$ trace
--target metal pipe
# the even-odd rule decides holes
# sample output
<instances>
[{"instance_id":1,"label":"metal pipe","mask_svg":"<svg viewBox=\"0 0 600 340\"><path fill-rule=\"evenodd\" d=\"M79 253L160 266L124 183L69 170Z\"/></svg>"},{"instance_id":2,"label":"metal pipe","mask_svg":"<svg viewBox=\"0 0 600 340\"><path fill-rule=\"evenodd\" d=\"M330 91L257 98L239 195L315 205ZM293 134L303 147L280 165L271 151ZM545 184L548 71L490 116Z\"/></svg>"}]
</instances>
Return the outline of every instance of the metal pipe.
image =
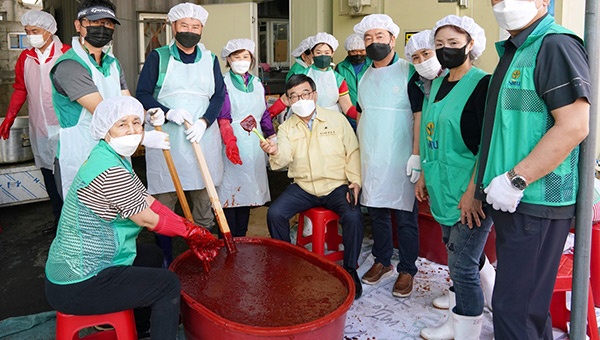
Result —
<instances>
[{"instance_id":1,"label":"metal pipe","mask_svg":"<svg viewBox=\"0 0 600 340\"><path fill-rule=\"evenodd\" d=\"M589 135L581 145L580 153L579 172L580 183L577 202L576 235L574 258L571 323L570 339L586 339L586 332L587 311L591 245L591 229L594 182L596 130L598 111L598 99L600 79L600 46L598 40L598 33L600 29L600 19L598 15L600 7L600 0L586 0L585 21L585 32L584 39L590 62L592 93L589 126L590 124Z\"/></svg>"}]
</instances>

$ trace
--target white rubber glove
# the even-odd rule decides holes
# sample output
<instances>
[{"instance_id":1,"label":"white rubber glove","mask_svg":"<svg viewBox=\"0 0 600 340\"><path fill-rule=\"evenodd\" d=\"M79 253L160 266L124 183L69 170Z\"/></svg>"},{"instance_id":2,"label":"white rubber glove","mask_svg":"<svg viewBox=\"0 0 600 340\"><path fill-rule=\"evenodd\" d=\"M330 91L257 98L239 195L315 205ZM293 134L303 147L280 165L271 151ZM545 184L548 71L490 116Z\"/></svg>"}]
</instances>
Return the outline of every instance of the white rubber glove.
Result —
<instances>
[{"instance_id":1,"label":"white rubber glove","mask_svg":"<svg viewBox=\"0 0 600 340\"><path fill-rule=\"evenodd\" d=\"M406 171L406 175L411 177L410 180L411 183L416 183L418 180L421 174L421 165L420 156L418 155L414 155L414 154L409 157L407 164Z\"/></svg>"},{"instance_id":2,"label":"white rubber glove","mask_svg":"<svg viewBox=\"0 0 600 340\"><path fill-rule=\"evenodd\" d=\"M183 109L171 109L167 112L166 117L166 119L179 125L183 124L184 121L192 122L193 120L191 115L187 110Z\"/></svg>"},{"instance_id":3,"label":"white rubber glove","mask_svg":"<svg viewBox=\"0 0 600 340\"><path fill-rule=\"evenodd\" d=\"M487 195L486 201L496 210L512 213L515 212L518 205L523 195L523 191L517 189L512 186L510 181L506 172L494 178L484 190Z\"/></svg>"},{"instance_id":4,"label":"white rubber glove","mask_svg":"<svg viewBox=\"0 0 600 340\"><path fill-rule=\"evenodd\" d=\"M170 148L169 134L161 131L150 130L152 131L145 131L143 140L141 144L147 148L153 148L158 149L169 150Z\"/></svg>"},{"instance_id":5,"label":"white rubber glove","mask_svg":"<svg viewBox=\"0 0 600 340\"><path fill-rule=\"evenodd\" d=\"M145 119L146 123L152 126L161 126L164 124L165 120L165 116L164 111L160 108L156 107L158 108L152 108L147 110Z\"/></svg>"},{"instance_id":6,"label":"white rubber glove","mask_svg":"<svg viewBox=\"0 0 600 340\"><path fill-rule=\"evenodd\" d=\"M206 120L202 119L198 119L188 128L190 129L185 130L186 135L187 135L186 139L193 143L195 143L193 142L199 143L206 130L207 126Z\"/></svg>"}]
</instances>

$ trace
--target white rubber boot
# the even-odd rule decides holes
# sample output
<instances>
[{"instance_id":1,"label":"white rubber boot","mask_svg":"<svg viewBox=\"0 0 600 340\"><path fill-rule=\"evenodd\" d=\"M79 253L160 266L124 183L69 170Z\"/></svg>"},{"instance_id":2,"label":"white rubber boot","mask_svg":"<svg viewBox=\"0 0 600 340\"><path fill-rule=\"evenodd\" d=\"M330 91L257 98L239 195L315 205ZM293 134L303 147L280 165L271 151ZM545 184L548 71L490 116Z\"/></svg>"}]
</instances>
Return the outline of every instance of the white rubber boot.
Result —
<instances>
[{"instance_id":1,"label":"white rubber boot","mask_svg":"<svg viewBox=\"0 0 600 340\"><path fill-rule=\"evenodd\" d=\"M456 306L455 294L451 286L448 296L449 305L449 309L447 313L447 321L442 325L438 327L432 328L424 328L420 331L420 335L423 339L432 340L450 340L455 338L453 315L452 309Z\"/></svg>"},{"instance_id":2,"label":"white rubber boot","mask_svg":"<svg viewBox=\"0 0 600 340\"><path fill-rule=\"evenodd\" d=\"M486 256L484 265L480 271L480 277L481 285L485 301L485 306L489 308L490 311L492 311L492 297L494 286L495 279L496 275L496 270L491 264Z\"/></svg>"},{"instance_id":3,"label":"white rubber boot","mask_svg":"<svg viewBox=\"0 0 600 340\"><path fill-rule=\"evenodd\" d=\"M449 309L449 295L447 294L443 294L443 295L436 297L432 302L432 304L435 308L440 309Z\"/></svg>"},{"instance_id":4,"label":"white rubber boot","mask_svg":"<svg viewBox=\"0 0 600 340\"><path fill-rule=\"evenodd\" d=\"M482 326L482 315L472 317L459 315L453 312L454 333L455 339L466 340L479 340Z\"/></svg>"}]
</instances>

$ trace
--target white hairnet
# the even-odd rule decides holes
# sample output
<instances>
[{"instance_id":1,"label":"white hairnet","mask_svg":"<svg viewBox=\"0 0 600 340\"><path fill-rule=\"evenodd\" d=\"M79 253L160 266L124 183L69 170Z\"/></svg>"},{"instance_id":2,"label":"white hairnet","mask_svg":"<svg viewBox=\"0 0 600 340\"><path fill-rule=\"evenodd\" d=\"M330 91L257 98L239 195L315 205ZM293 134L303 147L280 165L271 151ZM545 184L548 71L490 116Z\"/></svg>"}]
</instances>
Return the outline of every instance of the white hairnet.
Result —
<instances>
[{"instance_id":1,"label":"white hairnet","mask_svg":"<svg viewBox=\"0 0 600 340\"><path fill-rule=\"evenodd\" d=\"M435 33L441 28L445 26L456 26L466 31L474 41L472 53L473 57L476 59L484 52L486 45L486 38L484 29L476 23L471 17L464 16L449 15L436 22L431 34L431 40L435 42Z\"/></svg>"},{"instance_id":2,"label":"white hairnet","mask_svg":"<svg viewBox=\"0 0 600 340\"><path fill-rule=\"evenodd\" d=\"M24 14L21 18L21 24L24 26L29 25L38 27L50 32L50 33L55 34L57 30L57 24L54 17L50 14L46 12L37 10L30 10Z\"/></svg>"},{"instance_id":3,"label":"white hairnet","mask_svg":"<svg viewBox=\"0 0 600 340\"><path fill-rule=\"evenodd\" d=\"M425 49L430 49L434 51L435 47L431 39L431 30L423 30L411 36L405 47L405 55L407 60L411 61L411 56L420 50Z\"/></svg>"},{"instance_id":4,"label":"white hairnet","mask_svg":"<svg viewBox=\"0 0 600 340\"><path fill-rule=\"evenodd\" d=\"M187 3L181 3L172 7L168 13L168 20L172 23L180 19L185 18L191 18L199 20L203 26L206 24L207 19L209 15L207 11L201 6L193 3L185 2Z\"/></svg>"},{"instance_id":5,"label":"white hairnet","mask_svg":"<svg viewBox=\"0 0 600 340\"><path fill-rule=\"evenodd\" d=\"M239 39L233 39L229 40L222 50L221 55L222 59L225 60L227 56L228 56L234 52L240 50L248 50L253 56L255 52L255 45L254 41L244 38Z\"/></svg>"},{"instance_id":6,"label":"white hairnet","mask_svg":"<svg viewBox=\"0 0 600 340\"><path fill-rule=\"evenodd\" d=\"M133 97L129 96L118 96L106 99L98 104L94 112L90 126L91 133L94 140L99 140L104 138L108 132L117 121L122 118L129 115L137 115L143 123L144 119L144 109L141 103Z\"/></svg>"},{"instance_id":7,"label":"white hairnet","mask_svg":"<svg viewBox=\"0 0 600 340\"><path fill-rule=\"evenodd\" d=\"M336 38L332 35L325 32L320 32L313 36L309 44L309 48L312 49L317 45L322 43L326 43L327 44L332 48L333 52L336 50L339 44Z\"/></svg>"},{"instance_id":8,"label":"white hairnet","mask_svg":"<svg viewBox=\"0 0 600 340\"><path fill-rule=\"evenodd\" d=\"M365 48L364 39L361 35L355 34L350 34L346 39L344 45L346 51L360 50L364 50Z\"/></svg>"},{"instance_id":9,"label":"white hairnet","mask_svg":"<svg viewBox=\"0 0 600 340\"><path fill-rule=\"evenodd\" d=\"M300 42L300 43L296 49L292 51L291 55L296 58L301 56L303 52L310 48L310 42L313 37L311 36L309 36Z\"/></svg>"},{"instance_id":10,"label":"white hairnet","mask_svg":"<svg viewBox=\"0 0 600 340\"><path fill-rule=\"evenodd\" d=\"M358 34L363 37L366 32L373 29L384 29L388 31L393 34L396 39L400 31L399 26L394 23L391 17L385 14L372 14L364 17L359 24L354 25L354 32Z\"/></svg>"}]
</instances>

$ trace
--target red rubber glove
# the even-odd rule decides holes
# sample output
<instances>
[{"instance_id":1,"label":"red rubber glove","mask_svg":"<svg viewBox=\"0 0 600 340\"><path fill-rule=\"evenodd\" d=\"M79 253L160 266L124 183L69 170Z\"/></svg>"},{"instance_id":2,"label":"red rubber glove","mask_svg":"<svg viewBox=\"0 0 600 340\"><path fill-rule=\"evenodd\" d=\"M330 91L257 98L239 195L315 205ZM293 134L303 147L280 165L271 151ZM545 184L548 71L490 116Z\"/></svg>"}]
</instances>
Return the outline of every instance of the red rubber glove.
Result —
<instances>
[{"instance_id":1,"label":"red rubber glove","mask_svg":"<svg viewBox=\"0 0 600 340\"><path fill-rule=\"evenodd\" d=\"M152 211L159 215L159 220L153 231L159 234L172 237L175 236L180 236L184 237L188 234L187 227L183 222L184 219L180 216L176 214L167 207L157 200L155 200L150 207Z\"/></svg>"},{"instance_id":2,"label":"red rubber glove","mask_svg":"<svg viewBox=\"0 0 600 340\"><path fill-rule=\"evenodd\" d=\"M347 116L348 117L352 119L356 119L358 115L358 110L357 112L356 106L352 105L348 110L346 114Z\"/></svg>"},{"instance_id":3,"label":"red rubber glove","mask_svg":"<svg viewBox=\"0 0 600 340\"><path fill-rule=\"evenodd\" d=\"M185 239L189 247L198 259L204 262L209 262L217 256L220 248L224 246L223 240L216 239L207 229L196 225L188 220L184 220L188 231L188 233Z\"/></svg>"},{"instance_id":4,"label":"red rubber glove","mask_svg":"<svg viewBox=\"0 0 600 340\"><path fill-rule=\"evenodd\" d=\"M273 118L280 114L282 112L287 108L286 104L282 101L281 97L276 100L268 109L269 112L271 116L271 118Z\"/></svg>"},{"instance_id":5,"label":"red rubber glove","mask_svg":"<svg viewBox=\"0 0 600 340\"><path fill-rule=\"evenodd\" d=\"M234 133L229 120L227 119L218 119L218 122L222 138L225 145L225 149L227 158L234 164L241 165L243 164L239 154L239 150L237 146L237 139Z\"/></svg>"}]
</instances>

